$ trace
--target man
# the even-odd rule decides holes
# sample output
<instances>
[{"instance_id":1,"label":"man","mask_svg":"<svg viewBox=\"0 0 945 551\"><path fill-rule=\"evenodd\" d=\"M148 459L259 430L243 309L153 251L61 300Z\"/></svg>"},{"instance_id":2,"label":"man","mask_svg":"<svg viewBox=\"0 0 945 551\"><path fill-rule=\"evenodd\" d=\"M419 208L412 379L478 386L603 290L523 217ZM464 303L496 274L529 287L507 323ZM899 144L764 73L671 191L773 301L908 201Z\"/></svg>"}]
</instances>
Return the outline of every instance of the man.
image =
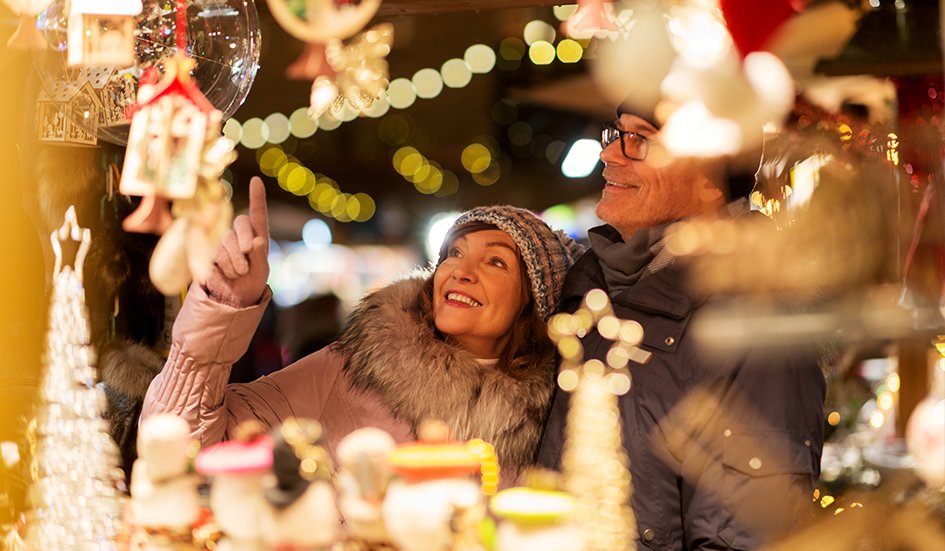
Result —
<instances>
[{"instance_id":1,"label":"man","mask_svg":"<svg viewBox=\"0 0 945 551\"><path fill-rule=\"evenodd\" d=\"M746 215L754 170L736 175L731 160L672 159L658 141L660 126L653 117L622 111L614 126L602 131L604 187L596 214L608 224L589 230L591 248L569 271L562 296L561 310L575 312L586 292L597 287L608 291L617 317L641 322L645 333L642 349L653 354L647 364L631 363L632 389L619 399L624 446L629 457L639 549L754 549L796 527L806 516L819 469L823 438L824 379L813 350L766 354L762 348L724 355L713 353L686 331L693 317L714 298L697 295L686 286L686 268L663 247L664 230L675 221L702 216L726 218ZM569 395L559 390L554 398L539 454L540 465L560 468ZM594 332L582 339L586 358L604 360L612 343Z\"/></svg>"}]
</instances>

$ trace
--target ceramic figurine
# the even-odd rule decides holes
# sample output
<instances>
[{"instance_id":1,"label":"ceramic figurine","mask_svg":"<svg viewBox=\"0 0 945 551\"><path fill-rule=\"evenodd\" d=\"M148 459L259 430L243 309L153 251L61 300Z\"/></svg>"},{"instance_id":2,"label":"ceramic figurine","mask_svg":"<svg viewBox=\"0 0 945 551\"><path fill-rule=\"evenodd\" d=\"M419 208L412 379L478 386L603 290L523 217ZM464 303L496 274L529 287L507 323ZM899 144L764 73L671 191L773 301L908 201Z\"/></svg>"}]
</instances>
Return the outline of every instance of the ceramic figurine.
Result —
<instances>
[{"instance_id":1,"label":"ceramic figurine","mask_svg":"<svg viewBox=\"0 0 945 551\"><path fill-rule=\"evenodd\" d=\"M264 521L264 539L271 549L287 549L312 551L329 549L338 538L340 530L340 519L335 504L334 492L331 482L332 474L331 463L327 451L317 444L322 434L321 427L316 421L298 418L289 418L272 434L273 450L273 476L268 480L264 495L271 508Z\"/></svg>"},{"instance_id":2,"label":"ceramic figurine","mask_svg":"<svg viewBox=\"0 0 945 551\"><path fill-rule=\"evenodd\" d=\"M556 485L547 483L551 473L534 471L526 474L526 487L517 487L498 492L490 502L490 509L499 520L496 536L496 551L514 551L534 549L540 549L544 551L580 551L584 549L580 528L573 519L575 504L573 497L568 493L552 489Z\"/></svg>"},{"instance_id":3,"label":"ceramic figurine","mask_svg":"<svg viewBox=\"0 0 945 551\"><path fill-rule=\"evenodd\" d=\"M391 471L401 476L390 483L383 505L383 517L393 542L401 551L455 551L480 550L479 529L486 512L480 486L474 476L480 469L479 460L466 443L449 442L448 428L441 422L424 422L419 431L420 441L400 446L390 454L388 460Z\"/></svg>"},{"instance_id":4,"label":"ceramic figurine","mask_svg":"<svg viewBox=\"0 0 945 551\"><path fill-rule=\"evenodd\" d=\"M268 549L263 540L265 518L270 514L270 507L264 496L263 478L269 474L273 459L271 438L261 430L257 422L249 422L240 426L235 439L222 442L201 451L196 460L196 467L198 472L211 478L210 505L216 523L224 535L216 549L220 551L263 551Z\"/></svg>"},{"instance_id":5,"label":"ceramic figurine","mask_svg":"<svg viewBox=\"0 0 945 551\"><path fill-rule=\"evenodd\" d=\"M133 466L130 491L132 495L130 506L132 521L135 526L131 548L152 551L177 549L191 542L191 527L200 514L197 490L198 478L190 472L189 465L194 455L196 443L191 437L188 422L172 414L161 414L149 418L141 424L137 442L138 457Z\"/></svg>"},{"instance_id":6,"label":"ceramic figurine","mask_svg":"<svg viewBox=\"0 0 945 551\"><path fill-rule=\"evenodd\" d=\"M359 549L383 549L385 545L390 549L390 537L385 525L381 508L391 477L387 464L388 455L396 448L396 441L386 432L376 427L366 427L354 431L341 440L337 448L339 471L336 480L339 493L339 508L344 519L348 540L353 543L352 547Z\"/></svg>"}]
</instances>

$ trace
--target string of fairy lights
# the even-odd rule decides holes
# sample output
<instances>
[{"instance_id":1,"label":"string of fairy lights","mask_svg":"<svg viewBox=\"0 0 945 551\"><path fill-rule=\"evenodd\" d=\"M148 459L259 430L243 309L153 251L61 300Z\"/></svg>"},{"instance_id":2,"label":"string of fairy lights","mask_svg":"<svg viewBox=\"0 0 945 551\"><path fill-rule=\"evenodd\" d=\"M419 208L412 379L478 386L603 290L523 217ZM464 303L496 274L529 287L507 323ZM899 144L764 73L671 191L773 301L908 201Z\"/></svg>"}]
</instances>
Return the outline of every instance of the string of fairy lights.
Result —
<instances>
[{"instance_id":1,"label":"string of fairy lights","mask_svg":"<svg viewBox=\"0 0 945 551\"><path fill-rule=\"evenodd\" d=\"M410 78L402 77L391 80L387 89L369 109L361 113L347 105L338 113L326 112L315 120L308 115L308 107L302 107L287 115L277 112L262 118L255 117L241 122L231 117L223 127L223 134L254 153L262 174L275 178L282 189L300 197L306 197L312 209L339 222L367 222L377 211L375 201L367 193L346 193L333 178L313 171L282 146L292 138L302 140L310 138L318 131L331 131L360 117L383 118L393 110L406 110L419 100L437 98L445 88L459 89L469 85L475 75L489 73L497 67L501 70L516 70L525 59L535 65L549 65L557 61L571 65L582 60L589 42L559 36L552 24L536 19L524 25L522 37L506 37L496 49L484 44L475 44L468 47L461 58L451 58L437 68L422 68ZM427 157L415 146L407 143L407 135L391 140L383 126L379 129L380 139L393 148L392 167L421 194L442 197L459 190L459 177L440 163ZM460 162L475 183L482 186L491 186L500 179L501 169L498 159L498 144L490 137L476 137L462 150ZM532 140L533 134L524 122L508 121L511 142ZM576 11L576 4L553 7L554 16L564 22ZM557 159L565 144L550 144L548 156Z\"/></svg>"}]
</instances>

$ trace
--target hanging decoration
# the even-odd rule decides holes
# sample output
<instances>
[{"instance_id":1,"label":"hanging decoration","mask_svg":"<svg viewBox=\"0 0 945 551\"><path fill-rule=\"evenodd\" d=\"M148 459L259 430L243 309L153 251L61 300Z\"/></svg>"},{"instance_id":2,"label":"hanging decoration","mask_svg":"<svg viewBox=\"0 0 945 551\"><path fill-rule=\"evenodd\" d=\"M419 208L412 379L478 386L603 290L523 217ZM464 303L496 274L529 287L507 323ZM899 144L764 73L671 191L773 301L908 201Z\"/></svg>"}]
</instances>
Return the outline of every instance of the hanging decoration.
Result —
<instances>
[{"instance_id":1,"label":"hanging decoration","mask_svg":"<svg viewBox=\"0 0 945 551\"><path fill-rule=\"evenodd\" d=\"M86 75L79 72L74 74L71 80L59 80L42 87L37 96L38 128L38 137L40 141L52 143L94 146L97 142L97 129L99 125L100 113L103 109L101 99Z\"/></svg>"},{"instance_id":2,"label":"hanging decoration","mask_svg":"<svg viewBox=\"0 0 945 551\"><path fill-rule=\"evenodd\" d=\"M630 502L632 488L629 471L629 460L621 443L621 426L617 398L629 390L631 382L628 362L646 364L652 355L637 346L642 342L643 327L633 320L621 320L614 317L608 295L597 288L587 293L580 309L573 314L562 313L553 316L549 323L549 335L555 343L562 358L562 368L558 377L558 385L564 390L573 392L567 417L566 442L562 457L562 468L567 492L576 498L576 519L582 528L586 551L602 551L616 549L635 549L636 521ZM580 365L585 353L579 337L593 330L615 343L606 355L607 365L594 358Z\"/></svg>"},{"instance_id":3,"label":"hanging decoration","mask_svg":"<svg viewBox=\"0 0 945 551\"><path fill-rule=\"evenodd\" d=\"M286 71L290 78L313 79L310 116L316 118L327 111L338 112L347 104L357 111L368 110L387 86L389 78L386 58L393 42L393 26L389 24L378 25L358 36L346 45L342 41L355 35L372 19L380 4L380 0L367 0L358 3L332 0L311 0L307 2L303 13L299 14L284 0L268 0L271 12L278 23L292 36L307 43L305 51Z\"/></svg>"},{"instance_id":4,"label":"hanging decoration","mask_svg":"<svg viewBox=\"0 0 945 551\"><path fill-rule=\"evenodd\" d=\"M69 65L104 66L127 67L135 63L134 41L135 16L142 12L142 0L71 0L68 27L68 53L67 60Z\"/></svg>"},{"instance_id":5,"label":"hanging decoration","mask_svg":"<svg viewBox=\"0 0 945 551\"><path fill-rule=\"evenodd\" d=\"M165 73L160 82L152 85L143 77L133 115L120 187L122 194L142 196L140 207L125 219L122 227L127 231L165 234L157 245L151 259L150 272L153 284L164 294L173 295L184 289L192 277L202 282L209 275L213 258L220 240L229 227L232 216L229 194L220 177L228 164L235 159L234 142L220 135L222 115L206 98L189 75L196 62L182 53L186 51L186 7L182 0L178 3L176 35L178 53L164 63ZM174 202L173 214L168 206L169 200Z\"/></svg>"},{"instance_id":6,"label":"hanging decoration","mask_svg":"<svg viewBox=\"0 0 945 551\"><path fill-rule=\"evenodd\" d=\"M313 83L310 100L310 116L315 119L325 112L338 113L347 105L359 112L369 109L387 87L389 81L386 57L390 50L393 39L393 26L387 22L376 26L366 32L359 35L346 45L339 40L332 40L325 47L325 56L330 71L329 75L318 76Z\"/></svg>"},{"instance_id":7,"label":"hanging decoration","mask_svg":"<svg viewBox=\"0 0 945 551\"><path fill-rule=\"evenodd\" d=\"M613 15L613 3L609 0L578 0L578 7L576 12L563 24L565 33L570 37L576 39L607 38L615 35L621 29Z\"/></svg>"},{"instance_id":8,"label":"hanging decoration","mask_svg":"<svg viewBox=\"0 0 945 551\"><path fill-rule=\"evenodd\" d=\"M19 23L17 29L8 40L7 46L11 48L32 49L41 50L47 48L47 42L37 27L37 15L41 12L50 4L50 0L4 0L10 9L19 16Z\"/></svg>"},{"instance_id":9,"label":"hanging decoration","mask_svg":"<svg viewBox=\"0 0 945 551\"><path fill-rule=\"evenodd\" d=\"M32 467L31 510L27 517L26 549L64 549L103 550L114 549L114 541L121 527L124 476L120 466L119 450L109 435L108 423L101 417L106 405L105 392L96 385L95 353L90 343L90 328L83 283L83 264L90 246L90 229L79 227L74 207L68 207L63 225L50 235L55 258L52 293L45 353L45 374L41 384L37 414L31 422ZM64 250L77 247L73 265L66 264Z\"/></svg>"},{"instance_id":10,"label":"hanging decoration","mask_svg":"<svg viewBox=\"0 0 945 551\"><path fill-rule=\"evenodd\" d=\"M752 52L762 50L776 31L792 16L806 4L806 0L777 0L765 2L758 2L754 0L719 0L718 5L739 54L743 58Z\"/></svg>"}]
</instances>

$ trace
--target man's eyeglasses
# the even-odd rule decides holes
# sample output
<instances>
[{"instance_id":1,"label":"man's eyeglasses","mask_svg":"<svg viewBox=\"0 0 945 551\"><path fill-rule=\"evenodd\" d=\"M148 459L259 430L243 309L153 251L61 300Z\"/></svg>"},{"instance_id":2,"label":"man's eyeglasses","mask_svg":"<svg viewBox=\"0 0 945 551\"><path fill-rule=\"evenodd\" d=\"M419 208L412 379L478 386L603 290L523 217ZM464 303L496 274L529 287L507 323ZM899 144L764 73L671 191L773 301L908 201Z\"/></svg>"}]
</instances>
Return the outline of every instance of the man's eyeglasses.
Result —
<instances>
[{"instance_id":1,"label":"man's eyeglasses","mask_svg":"<svg viewBox=\"0 0 945 551\"><path fill-rule=\"evenodd\" d=\"M624 156L632 160L645 160L648 150L648 139L640 134L629 131L623 131L612 125L606 125L602 130L600 142L603 149L619 138L622 152Z\"/></svg>"}]
</instances>

